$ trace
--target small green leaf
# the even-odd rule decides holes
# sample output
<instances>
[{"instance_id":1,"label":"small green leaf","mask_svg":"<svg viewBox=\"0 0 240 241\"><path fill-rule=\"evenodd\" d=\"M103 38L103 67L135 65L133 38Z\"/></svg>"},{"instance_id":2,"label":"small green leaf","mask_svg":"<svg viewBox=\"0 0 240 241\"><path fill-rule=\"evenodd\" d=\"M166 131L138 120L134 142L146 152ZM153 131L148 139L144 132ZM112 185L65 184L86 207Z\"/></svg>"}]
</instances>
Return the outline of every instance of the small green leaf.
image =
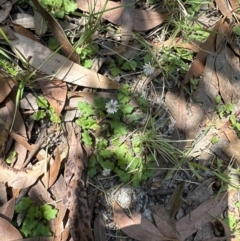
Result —
<instances>
[{"instance_id":1,"label":"small green leaf","mask_svg":"<svg viewBox=\"0 0 240 241\"><path fill-rule=\"evenodd\" d=\"M92 67L93 63L93 61L88 59L89 60L85 60L83 66L88 69L90 69Z\"/></svg>"},{"instance_id":2,"label":"small green leaf","mask_svg":"<svg viewBox=\"0 0 240 241\"><path fill-rule=\"evenodd\" d=\"M108 158L112 157L113 153L113 152L107 149L102 149L104 150L100 150L99 155L104 158Z\"/></svg>"},{"instance_id":3,"label":"small green leaf","mask_svg":"<svg viewBox=\"0 0 240 241\"><path fill-rule=\"evenodd\" d=\"M219 142L219 138L217 136L213 136L215 137L212 137L211 142L213 144L217 144Z\"/></svg>"},{"instance_id":4,"label":"small green leaf","mask_svg":"<svg viewBox=\"0 0 240 241\"><path fill-rule=\"evenodd\" d=\"M101 127L97 124L95 119L89 116L83 116L81 117L80 118L76 120L76 124L83 128L84 129L90 129L95 130Z\"/></svg>"},{"instance_id":5,"label":"small green leaf","mask_svg":"<svg viewBox=\"0 0 240 241\"><path fill-rule=\"evenodd\" d=\"M101 165L103 169L108 169L113 170L115 168L115 164L112 162L108 160L100 162Z\"/></svg>"},{"instance_id":6,"label":"small green leaf","mask_svg":"<svg viewBox=\"0 0 240 241\"><path fill-rule=\"evenodd\" d=\"M240 123L236 123L234 126L239 132L240 130Z\"/></svg>"},{"instance_id":7,"label":"small green leaf","mask_svg":"<svg viewBox=\"0 0 240 241\"><path fill-rule=\"evenodd\" d=\"M86 116L94 115L95 112L92 106L92 104L91 106L88 102L84 101L85 102L80 101L79 103L78 101L78 108L82 113L88 115Z\"/></svg>"},{"instance_id":8,"label":"small green leaf","mask_svg":"<svg viewBox=\"0 0 240 241\"><path fill-rule=\"evenodd\" d=\"M144 111L145 109L148 105L148 103L147 99L146 99L142 97L138 97L137 100L138 104L139 102L140 108L142 108Z\"/></svg>"},{"instance_id":9,"label":"small green leaf","mask_svg":"<svg viewBox=\"0 0 240 241\"><path fill-rule=\"evenodd\" d=\"M54 219L54 217L55 219L58 212L59 211L51 206L52 205L45 204L41 206L40 209L42 211L43 217L44 218L49 221L50 220Z\"/></svg>"},{"instance_id":10,"label":"small green leaf","mask_svg":"<svg viewBox=\"0 0 240 241\"><path fill-rule=\"evenodd\" d=\"M22 226L20 229L20 231L25 235L23 236L28 237L33 234L33 231L36 230L36 229L39 224L39 220L24 218Z\"/></svg>"},{"instance_id":11,"label":"small green leaf","mask_svg":"<svg viewBox=\"0 0 240 241\"><path fill-rule=\"evenodd\" d=\"M132 105L128 104L129 105L123 105L118 108L122 111L123 114L128 114L132 113L133 109Z\"/></svg>"},{"instance_id":12,"label":"small green leaf","mask_svg":"<svg viewBox=\"0 0 240 241\"><path fill-rule=\"evenodd\" d=\"M6 163L9 164L11 164L17 155L17 152L13 151L11 151L8 155L6 159Z\"/></svg>"},{"instance_id":13,"label":"small green leaf","mask_svg":"<svg viewBox=\"0 0 240 241\"><path fill-rule=\"evenodd\" d=\"M115 147L114 152L115 156L116 154L117 159L124 158L125 154L127 153L128 149L126 144L122 144L119 148L119 146Z\"/></svg>"},{"instance_id":14,"label":"small green leaf","mask_svg":"<svg viewBox=\"0 0 240 241\"><path fill-rule=\"evenodd\" d=\"M137 157L136 159L136 157L134 158L133 159L130 163L129 170L134 170L140 165L142 161L141 158Z\"/></svg>"},{"instance_id":15,"label":"small green leaf","mask_svg":"<svg viewBox=\"0 0 240 241\"><path fill-rule=\"evenodd\" d=\"M123 171L120 169L116 168L115 171L115 172L123 183L124 181L125 183L129 181L131 177L131 174Z\"/></svg>"},{"instance_id":16,"label":"small green leaf","mask_svg":"<svg viewBox=\"0 0 240 241\"><path fill-rule=\"evenodd\" d=\"M49 226L44 224L45 223L39 222L38 225L37 225L35 230L33 230L32 236L35 237L39 236L40 237L47 237L52 236L52 233Z\"/></svg>"},{"instance_id":17,"label":"small green leaf","mask_svg":"<svg viewBox=\"0 0 240 241\"><path fill-rule=\"evenodd\" d=\"M131 98L130 96L120 92L119 94L118 92L117 98L118 102L123 105L129 103L129 102Z\"/></svg>"},{"instance_id":18,"label":"small green leaf","mask_svg":"<svg viewBox=\"0 0 240 241\"><path fill-rule=\"evenodd\" d=\"M232 31L233 29L233 31L236 35L240 35L240 27L238 26L234 26L236 27L233 27Z\"/></svg>"},{"instance_id":19,"label":"small green leaf","mask_svg":"<svg viewBox=\"0 0 240 241\"><path fill-rule=\"evenodd\" d=\"M105 107L107 101L106 100L106 99L101 96L96 96L94 99L94 104L95 108L99 111L105 111L106 108Z\"/></svg>"},{"instance_id":20,"label":"small green leaf","mask_svg":"<svg viewBox=\"0 0 240 241\"><path fill-rule=\"evenodd\" d=\"M43 119L46 115L46 111L42 110L38 110L36 111L35 111L33 115L33 119L37 121Z\"/></svg>"},{"instance_id":21,"label":"small green leaf","mask_svg":"<svg viewBox=\"0 0 240 241\"><path fill-rule=\"evenodd\" d=\"M88 171L87 172L88 176L92 178L93 177L97 174L98 164L95 156L91 156L88 167Z\"/></svg>"},{"instance_id":22,"label":"small green leaf","mask_svg":"<svg viewBox=\"0 0 240 241\"><path fill-rule=\"evenodd\" d=\"M48 42L48 48L52 50L53 51L57 50L59 47L60 46L59 43L55 38L51 37Z\"/></svg>"},{"instance_id":23,"label":"small green leaf","mask_svg":"<svg viewBox=\"0 0 240 241\"><path fill-rule=\"evenodd\" d=\"M142 150L142 148L140 147L133 147L133 150L135 154L137 154L141 152Z\"/></svg>"},{"instance_id":24,"label":"small green leaf","mask_svg":"<svg viewBox=\"0 0 240 241\"><path fill-rule=\"evenodd\" d=\"M48 108L49 104L45 97L41 96L37 96L36 102L37 100L37 104L40 108L47 109Z\"/></svg>"},{"instance_id":25,"label":"small green leaf","mask_svg":"<svg viewBox=\"0 0 240 241\"><path fill-rule=\"evenodd\" d=\"M31 199L28 197L23 197L19 203L15 205L15 212L20 213L28 209L29 207L32 203Z\"/></svg>"},{"instance_id":26,"label":"small green leaf","mask_svg":"<svg viewBox=\"0 0 240 241\"><path fill-rule=\"evenodd\" d=\"M98 138L97 143L97 150L107 150L105 148L107 147L108 141L104 138Z\"/></svg>"},{"instance_id":27,"label":"small green leaf","mask_svg":"<svg viewBox=\"0 0 240 241\"><path fill-rule=\"evenodd\" d=\"M143 117L139 114L131 114L133 115L129 115L129 120L132 122L137 122L141 120L142 118Z\"/></svg>"},{"instance_id":28,"label":"small green leaf","mask_svg":"<svg viewBox=\"0 0 240 241\"><path fill-rule=\"evenodd\" d=\"M232 103L228 103L225 107L226 107L226 113L229 114L234 110L234 105Z\"/></svg>"},{"instance_id":29,"label":"small green leaf","mask_svg":"<svg viewBox=\"0 0 240 241\"><path fill-rule=\"evenodd\" d=\"M115 66L111 68L110 67L110 71L113 76L116 76L120 74L120 69Z\"/></svg>"},{"instance_id":30,"label":"small green leaf","mask_svg":"<svg viewBox=\"0 0 240 241\"><path fill-rule=\"evenodd\" d=\"M121 67L122 70L127 70L125 71L131 70L130 62L129 61L125 61Z\"/></svg>"},{"instance_id":31,"label":"small green leaf","mask_svg":"<svg viewBox=\"0 0 240 241\"><path fill-rule=\"evenodd\" d=\"M144 63L148 64L149 63L150 63L152 58L151 55L148 54L144 56Z\"/></svg>"},{"instance_id":32,"label":"small green leaf","mask_svg":"<svg viewBox=\"0 0 240 241\"><path fill-rule=\"evenodd\" d=\"M135 71L137 67L137 63L133 60L131 62L130 60L130 65L131 69Z\"/></svg>"},{"instance_id":33,"label":"small green leaf","mask_svg":"<svg viewBox=\"0 0 240 241\"><path fill-rule=\"evenodd\" d=\"M230 120L233 125L236 125L237 120L235 115L233 114L230 115Z\"/></svg>"},{"instance_id":34,"label":"small green leaf","mask_svg":"<svg viewBox=\"0 0 240 241\"><path fill-rule=\"evenodd\" d=\"M138 187L140 184L142 180L142 176L140 179L138 176L134 178L132 182L132 184L134 187Z\"/></svg>"},{"instance_id":35,"label":"small green leaf","mask_svg":"<svg viewBox=\"0 0 240 241\"><path fill-rule=\"evenodd\" d=\"M111 129L115 132L113 133L119 135L123 135L127 134L127 127L118 121L111 121L110 123Z\"/></svg>"},{"instance_id":36,"label":"small green leaf","mask_svg":"<svg viewBox=\"0 0 240 241\"><path fill-rule=\"evenodd\" d=\"M219 104L221 101L221 95L217 95L215 99L216 104Z\"/></svg>"},{"instance_id":37,"label":"small green leaf","mask_svg":"<svg viewBox=\"0 0 240 241\"><path fill-rule=\"evenodd\" d=\"M92 139L88 132L89 131L84 130L82 134L82 141L83 141L85 145L90 146L92 145Z\"/></svg>"}]
</instances>

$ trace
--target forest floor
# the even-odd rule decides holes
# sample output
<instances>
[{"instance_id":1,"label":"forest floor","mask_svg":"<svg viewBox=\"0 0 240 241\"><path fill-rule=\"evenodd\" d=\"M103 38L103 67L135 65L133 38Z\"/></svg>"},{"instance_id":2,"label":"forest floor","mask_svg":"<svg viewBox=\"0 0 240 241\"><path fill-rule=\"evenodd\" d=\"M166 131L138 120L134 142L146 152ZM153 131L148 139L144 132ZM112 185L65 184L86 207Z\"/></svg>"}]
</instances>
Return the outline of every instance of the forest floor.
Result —
<instances>
[{"instance_id":1,"label":"forest floor","mask_svg":"<svg viewBox=\"0 0 240 241\"><path fill-rule=\"evenodd\" d=\"M198 0L175 1L156 0L142 1L124 0L120 2L100 0L54 0L11 1L1 0L0 5L0 85L0 148L0 232L2 241L24 240L33 241L108 241L136 240L143 241L177 240L186 241L240 240L240 200L239 196L240 132L240 63L240 4L235 0L202 1Z\"/></svg>"}]
</instances>

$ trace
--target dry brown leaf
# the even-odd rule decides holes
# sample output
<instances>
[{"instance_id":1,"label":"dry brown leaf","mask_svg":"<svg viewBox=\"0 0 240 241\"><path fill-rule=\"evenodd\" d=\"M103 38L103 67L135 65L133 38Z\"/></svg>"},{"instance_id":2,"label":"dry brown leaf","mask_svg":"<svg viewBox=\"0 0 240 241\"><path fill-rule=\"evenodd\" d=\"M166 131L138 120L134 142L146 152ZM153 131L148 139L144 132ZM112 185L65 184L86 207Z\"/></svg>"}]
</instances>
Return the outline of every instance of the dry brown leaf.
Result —
<instances>
[{"instance_id":1,"label":"dry brown leaf","mask_svg":"<svg viewBox=\"0 0 240 241\"><path fill-rule=\"evenodd\" d=\"M0 183L0 194L1 192L0 199L0 205L5 205L3 204L7 203L8 199L7 194L7 188L4 183Z\"/></svg>"},{"instance_id":2,"label":"dry brown leaf","mask_svg":"<svg viewBox=\"0 0 240 241\"><path fill-rule=\"evenodd\" d=\"M47 98L48 101L53 108L57 116L59 117L61 112L64 107L66 99L67 91L67 87L66 82L64 82L60 80L55 79L51 81L47 80L41 80L38 82L42 91L43 91L44 97Z\"/></svg>"},{"instance_id":3,"label":"dry brown leaf","mask_svg":"<svg viewBox=\"0 0 240 241\"><path fill-rule=\"evenodd\" d=\"M143 241L155 241L168 240L168 238L164 237L156 227L154 224L149 221L139 213L135 212L132 212L131 218L128 217L125 212L123 208L115 202L114 205L114 219L117 224L122 231L130 237L136 240Z\"/></svg>"},{"instance_id":4,"label":"dry brown leaf","mask_svg":"<svg viewBox=\"0 0 240 241\"><path fill-rule=\"evenodd\" d=\"M237 0L231 0L229 1L232 7L233 11L236 11L238 9L239 5L239 1Z\"/></svg>"},{"instance_id":5,"label":"dry brown leaf","mask_svg":"<svg viewBox=\"0 0 240 241\"><path fill-rule=\"evenodd\" d=\"M1 26L1 30L2 29L9 40L16 40L17 38L15 34L12 29L8 26ZM0 36L0 40L5 40L3 36L1 34Z\"/></svg>"},{"instance_id":6,"label":"dry brown leaf","mask_svg":"<svg viewBox=\"0 0 240 241\"><path fill-rule=\"evenodd\" d=\"M220 130L220 134L222 132L224 132L225 135L229 141L229 142L233 142L237 139L238 139L237 133L232 129L227 128L230 126L230 122L229 124L227 123L228 124L226 128L225 127L225 123L223 126Z\"/></svg>"},{"instance_id":7,"label":"dry brown leaf","mask_svg":"<svg viewBox=\"0 0 240 241\"><path fill-rule=\"evenodd\" d=\"M99 213L94 222L94 241L107 241L107 237L105 227L104 221L103 221L101 213Z\"/></svg>"},{"instance_id":8,"label":"dry brown leaf","mask_svg":"<svg viewBox=\"0 0 240 241\"><path fill-rule=\"evenodd\" d=\"M15 14L12 14L11 17L11 24L15 25L13 24L19 25L23 28L25 29L29 28L27 29L33 29L35 28L34 23L34 17L29 13L23 13L19 12Z\"/></svg>"},{"instance_id":9,"label":"dry brown leaf","mask_svg":"<svg viewBox=\"0 0 240 241\"><path fill-rule=\"evenodd\" d=\"M11 120L11 124L14 121L14 123L12 127L12 131L16 133L17 133L23 137L25 137L27 136L26 132L26 128L24 122L20 113L18 110L16 111L16 107L17 108L13 102L10 98L8 98L5 100L5 104L8 109L9 115ZM13 152L14 150L17 154L17 158L14 164L14 167L18 169L21 169L22 167L27 154L27 149L22 145L18 142L16 142L14 143ZM11 92L11 96L13 95L12 99L13 97L15 100L15 94L12 93ZM15 119L14 120L14 115L15 115ZM15 113L15 111L16 112L16 116Z\"/></svg>"},{"instance_id":10,"label":"dry brown leaf","mask_svg":"<svg viewBox=\"0 0 240 241\"><path fill-rule=\"evenodd\" d=\"M22 239L22 237L20 233L11 223L4 219L5 218L0 217L0 233L1 241L15 241L19 239Z\"/></svg>"},{"instance_id":11,"label":"dry brown leaf","mask_svg":"<svg viewBox=\"0 0 240 241\"><path fill-rule=\"evenodd\" d=\"M122 51L119 53L125 52L126 49L132 34L134 18L135 11L135 1L133 0L122 0L121 3L123 7L123 10L121 18L122 22L122 46L121 44Z\"/></svg>"},{"instance_id":12,"label":"dry brown leaf","mask_svg":"<svg viewBox=\"0 0 240 241\"><path fill-rule=\"evenodd\" d=\"M195 41L191 43L185 42L183 38L182 37L178 37L174 39L171 38L165 41L161 44L160 43L160 47L178 47L191 50L195 52L199 52L200 48L202 44L203 43Z\"/></svg>"},{"instance_id":13,"label":"dry brown leaf","mask_svg":"<svg viewBox=\"0 0 240 241\"><path fill-rule=\"evenodd\" d=\"M0 127L0 157L3 157L5 155L6 149L6 143L8 139L8 131L10 127L11 120L8 109L6 106L2 106L0 109L0 120L1 118Z\"/></svg>"},{"instance_id":14,"label":"dry brown leaf","mask_svg":"<svg viewBox=\"0 0 240 241\"><path fill-rule=\"evenodd\" d=\"M169 216L169 215L163 205L158 205L160 206L154 206L151 208L153 212L152 214L154 218L156 225L159 231L166 237L168 237L168 240L179 240L178 234L176 230L176 226L174 222Z\"/></svg>"},{"instance_id":15,"label":"dry brown leaf","mask_svg":"<svg viewBox=\"0 0 240 241\"><path fill-rule=\"evenodd\" d=\"M216 75L216 71L214 70L214 66L216 58L216 54L210 54L207 59L206 66L204 72L203 77L200 81L198 87L195 92L194 91L193 97L196 102L201 104L201 107L204 112L207 113L208 117L211 119L212 115L215 113L216 107L216 103L215 99L216 97L219 93L217 76Z\"/></svg>"},{"instance_id":16,"label":"dry brown leaf","mask_svg":"<svg viewBox=\"0 0 240 241\"><path fill-rule=\"evenodd\" d=\"M184 80L184 84L187 84L190 80L190 78L197 77L198 77L202 74L204 70L207 57L209 54L215 52L215 45L217 34L219 27L219 26L222 22L222 20L219 20L215 26L213 30L206 41L201 45L201 49L198 53L195 59L192 63L190 68L187 73Z\"/></svg>"},{"instance_id":17,"label":"dry brown leaf","mask_svg":"<svg viewBox=\"0 0 240 241\"><path fill-rule=\"evenodd\" d=\"M138 31L146 31L151 29L159 25L165 21L169 16L169 14L162 14L155 11L148 10L150 11L135 9L133 26L133 30ZM121 18L123 9L121 3L119 2L108 1L107 4L105 12L103 14L102 18L103 18L113 23L118 25L122 25L122 20ZM102 11L104 9L102 9L105 3L105 0L77 0L78 8L84 11L85 11L89 12L89 8L94 9L95 13Z\"/></svg>"},{"instance_id":18,"label":"dry brown leaf","mask_svg":"<svg viewBox=\"0 0 240 241\"><path fill-rule=\"evenodd\" d=\"M55 237L54 241L66 241L70 240L69 235L70 235L70 231L69 228L65 228L61 234L62 235L59 235L56 239Z\"/></svg>"},{"instance_id":19,"label":"dry brown leaf","mask_svg":"<svg viewBox=\"0 0 240 241\"><path fill-rule=\"evenodd\" d=\"M14 32L15 32L35 41L41 44L41 42L36 36L34 33L22 26L18 24L12 23L12 28L13 26Z\"/></svg>"},{"instance_id":20,"label":"dry brown leaf","mask_svg":"<svg viewBox=\"0 0 240 241\"><path fill-rule=\"evenodd\" d=\"M219 195L219 197L218 198L214 197L206 201L199 206L194 210L179 220L176 224L176 228L179 233L180 239L181 241L185 241L185 239L191 235L196 232L206 223L211 221L214 217L218 217L225 209L227 207L228 201L228 195L234 195L232 194L236 191L230 191L230 192Z\"/></svg>"},{"instance_id":21,"label":"dry brown leaf","mask_svg":"<svg viewBox=\"0 0 240 241\"><path fill-rule=\"evenodd\" d=\"M33 202L34 204L39 205L39 206L44 204L45 203L50 203L55 206L54 200L53 199L48 191L48 190L43 184L41 180L38 180L35 185L32 186L29 191L28 194L30 198Z\"/></svg>"},{"instance_id":22,"label":"dry brown leaf","mask_svg":"<svg viewBox=\"0 0 240 241\"><path fill-rule=\"evenodd\" d=\"M240 165L240 140L238 139L235 140L231 142L227 145L222 148L222 151L226 154L229 159L234 158Z\"/></svg>"},{"instance_id":23,"label":"dry brown leaf","mask_svg":"<svg viewBox=\"0 0 240 241\"><path fill-rule=\"evenodd\" d=\"M1 175L0 178L0 182L3 182L9 184L7 185L16 189L20 189L28 187L35 183L38 178L43 174L45 165L44 161L39 162L30 169L23 170L19 170L14 168L12 168L6 165L3 160L2 160L0 164L0 171Z\"/></svg>"},{"instance_id":24,"label":"dry brown leaf","mask_svg":"<svg viewBox=\"0 0 240 241\"><path fill-rule=\"evenodd\" d=\"M217 218L217 219L222 225L224 229L224 233L225 235L226 241L234 241L234 240L231 229L230 229L229 225L220 218ZM235 241L239 240L240 239L235 239Z\"/></svg>"},{"instance_id":25,"label":"dry brown leaf","mask_svg":"<svg viewBox=\"0 0 240 241\"><path fill-rule=\"evenodd\" d=\"M185 97L182 89L179 94L177 90L172 91L168 91L165 98L165 102L167 107L168 107L169 111L175 120L176 121L175 124L178 129L182 131L184 131L186 126L186 121L187 113Z\"/></svg>"},{"instance_id":26,"label":"dry brown leaf","mask_svg":"<svg viewBox=\"0 0 240 241\"><path fill-rule=\"evenodd\" d=\"M232 18L232 13L228 7L228 5L226 1L224 0L215 0L216 4L223 15L225 17Z\"/></svg>"},{"instance_id":27,"label":"dry brown leaf","mask_svg":"<svg viewBox=\"0 0 240 241\"><path fill-rule=\"evenodd\" d=\"M48 188L51 187L56 180L58 176L61 165L61 159L59 149L57 146L56 150L56 154L55 159L53 163L50 167L49 174L49 179Z\"/></svg>"},{"instance_id":28,"label":"dry brown leaf","mask_svg":"<svg viewBox=\"0 0 240 241\"><path fill-rule=\"evenodd\" d=\"M53 221L54 225L52 226L54 227L53 232L55 236L59 236L60 238L63 234L64 230L64 225L63 220L66 213L66 208L63 204L62 202L56 202L55 206L58 210L57 216ZM66 192L66 184L62 175L59 175L59 176L55 183L51 186L50 191L55 198L57 200L61 200L64 195ZM64 239L62 239L62 241L66 240ZM68 232L69 234L69 229Z\"/></svg>"},{"instance_id":29,"label":"dry brown leaf","mask_svg":"<svg viewBox=\"0 0 240 241\"><path fill-rule=\"evenodd\" d=\"M87 194L86 194L84 181L82 179L84 168L84 164L87 160L82 148L79 140L77 140L74 132L74 128L72 126L69 122L67 129L68 129L69 151L68 157L64 172L64 176L67 186L66 194L63 198L63 202L65 206L69 209L69 225L71 236L74 241L83 240L93 241L93 237L91 227L91 218L90 211L88 205Z\"/></svg>"},{"instance_id":30,"label":"dry brown leaf","mask_svg":"<svg viewBox=\"0 0 240 241\"><path fill-rule=\"evenodd\" d=\"M185 200L185 201L189 206L187 210L187 212L189 212L198 206L202 203L207 200L214 194L213 189L213 184L215 180L215 178L209 178L196 187L193 191L188 194Z\"/></svg>"},{"instance_id":31,"label":"dry brown leaf","mask_svg":"<svg viewBox=\"0 0 240 241\"><path fill-rule=\"evenodd\" d=\"M0 103L2 103L4 99L8 96L12 89L16 84L17 82L16 83L16 78L10 77L6 75L7 74L2 71L0 73L0 87L1 85L0 92Z\"/></svg>"},{"instance_id":32,"label":"dry brown leaf","mask_svg":"<svg viewBox=\"0 0 240 241\"><path fill-rule=\"evenodd\" d=\"M15 202L15 198L11 198L10 200L0 207L0 212L1 216L4 215L4 218L10 222L12 220L14 213Z\"/></svg>"},{"instance_id":33,"label":"dry brown leaf","mask_svg":"<svg viewBox=\"0 0 240 241\"><path fill-rule=\"evenodd\" d=\"M26 138L19 135L13 132L10 132L9 135L17 142L24 147L29 151L31 152L34 151L35 145L31 145L28 143ZM39 161L41 161L45 159L39 152L36 156Z\"/></svg>"},{"instance_id":34,"label":"dry brown leaf","mask_svg":"<svg viewBox=\"0 0 240 241\"><path fill-rule=\"evenodd\" d=\"M117 82L97 73L83 67L69 60L60 54L56 53L47 62L47 63L42 66L41 65L53 54L53 52L47 48L42 45L23 36L19 34L15 34L19 38L10 42L16 50L17 49L24 55L26 59L30 58L29 64L36 68L42 67L40 69L41 72L50 76L54 75L57 78L64 81L81 86L103 89L117 89L121 86Z\"/></svg>"},{"instance_id":35,"label":"dry brown leaf","mask_svg":"<svg viewBox=\"0 0 240 241\"><path fill-rule=\"evenodd\" d=\"M218 76L218 81L220 94L225 104L226 103L232 103L237 104L238 100L239 102L240 95L239 90L240 92L240 84L238 79L239 73L239 57L235 55L235 54L232 50L232 49L225 45L217 56L215 63L215 67L217 78Z\"/></svg>"},{"instance_id":36,"label":"dry brown leaf","mask_svg":"<svg viewBox=\"0 0 240 241\"><path fill-rule=\"evenodd\" d=\"M74 49L65 34L65 33L59 23L54 19L50 13L39 4L38 0L32 0L34 4L37 9L48 23L49 28L50 28L55 38L59 43L61 47L61 49L67 58L71 59L74 62L79 64L80 62L80 58L79 56Z\"/></svg>"},{"instance_id":37,"label":"dry brown leaf","mask_svg":"<svg viewBox=\"0 0 240 241\"><path fill-rule=\"evenodd\" d=\"M165 208L167 213L168 213L170 218L174 218L174 217L178 211L181 206L182 202L182 194L184 186L184 181L182 181L176 188L173 194L169 200Z\"/></svg>"},{"instance_id":38,"label":"dry brown leaf","mask_svg":"<svg viewBox=\"0 0 240 241\"><path fill-rule=\"evenodd\" d=\"M37 9L33 9L34 13L34 19L33 23L35 31L36 34L42 36L40 35L44 35L47 32L48 28L48 23Z\"/></svg>"},{"instance_id":39,"label":"dry brown leaf","mask_svg":"<svg viewBox=\"0 0 240 241\"><path fill-rule=\"evenodd\" d=\"M185 130L185 136L188 141L186 145L186 147L190 147L192 143L192 140L194 140L199 127L204 114L202 108L197 104L193 102L192 102L190 106L190 114L187 119L187 122Z\"/></svg>"},{"instance_id":40,"label":"dry brown leaf","mask_svg":"<svg viewBox=\"0 0 240 241\"><path fill-rule=\"evenodd\" d=\"M0 17L0 23L2 23L8 16L12 8L12 2L10 1L6 1L5 3L1 4Z\"/></svg>"}]
</instances>

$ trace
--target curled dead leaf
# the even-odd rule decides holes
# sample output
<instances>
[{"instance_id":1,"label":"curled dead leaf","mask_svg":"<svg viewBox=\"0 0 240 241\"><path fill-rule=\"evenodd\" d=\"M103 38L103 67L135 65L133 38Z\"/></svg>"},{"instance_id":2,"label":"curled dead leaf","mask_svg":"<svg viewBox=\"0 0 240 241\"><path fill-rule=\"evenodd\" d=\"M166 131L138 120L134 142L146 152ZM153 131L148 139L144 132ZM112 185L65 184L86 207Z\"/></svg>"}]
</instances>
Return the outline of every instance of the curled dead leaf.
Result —
<instances>
[{"instance_id":1,"label":"curled dead leaf","mask_svg":"<svg viewBox=\"0 0 240 241\"><path fill-rule=\"evenodd\" d=\"M35 183L38 178L42 175L44 171L45 163L44 161L39 162L30 169L26 169L25 171L12 168L6 165L3 160L2 160L0 164L0 174L1 172L0 178L0 182L8 183L7 184L7 185L16 189L22 189L30 186L34 183Z\"/></svg>"},{"instance_id":2,"label":"curled dead leaf","mask_svg":"<svg viewBox=\"0 0 240 241\"><path fill-rule=\"evenodd\" d=\"M5 218L0 217L0 233L1 241L12 241L22 239L22 237L20 233L11 223L4 219Z\"/></svg>"},{"instance_id":3,"label":"curled dead leaf","mask_svg":"<svg viewBox=\"0 0 240 241\"><path fill-rule=\"evenodd\" d=\"M147 241L145 240L151 241L155 241L168 240L168 238L164 237L156 227L156 226L144 217L139 213L135 212L132 212L132 214L131 218L128 217L123 209L115 201L114 206L114 219L115 221L118 225L121 230L130 237L137 240L142 241Z\"/></svg>"}]
</instances>

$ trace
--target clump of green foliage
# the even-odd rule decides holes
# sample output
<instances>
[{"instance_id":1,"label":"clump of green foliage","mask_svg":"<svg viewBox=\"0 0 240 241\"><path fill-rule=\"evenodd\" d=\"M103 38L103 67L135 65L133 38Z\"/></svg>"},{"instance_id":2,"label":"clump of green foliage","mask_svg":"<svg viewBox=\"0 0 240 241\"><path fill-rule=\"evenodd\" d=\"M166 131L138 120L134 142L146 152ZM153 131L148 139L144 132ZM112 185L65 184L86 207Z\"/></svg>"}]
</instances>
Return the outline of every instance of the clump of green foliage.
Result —
<instances>
[{"instance_id":1,"label":"clump of green foliage","mask_svg":"<svg viewBox=\"0 0 240 241\"><path fill-rule=\"evenodd\" d=\"M88 44L90 45L85 45L76 48L76 52L79 54L82 66L89 69L92 67L94 57L95 57L98 52L99 48L100 47L96 44Z\"/></svg>"},{"instance_id":2,"label":"clump of green foliage","mask_svg":"<svg viewBox=\"0 0 240 241\"><path fill-rule=\"evenodd\" d=\"M33 237L40 236L38 237L48 236L52 236L52 234L48 221L52 220L57 217L56 216L58 212L58 210L54 208L50 205L46 204L39 206L34 204L29 197L23 197L19 203L15 206L15 212L19 214L23 214L24 218L22 224L18 227L20 231L23 235L25 237Z\"/></svg>"},{"instance_id":3,"label":"clump of green foliage","mask_svg":"<svg viewBox=\"0 0 240 241\"><path fill-rule=\"evenodd\" d=\"M238 136L240 136L240 123L239 119L235 113L234 112L234 104L232 103L222 104L222 99L220 95L217 95L215 99L216 103L216 109L218 114L221 119L224 117L229 117L230 123L231 121L231 125L236 131Z\"/></svg>"},{"instance_id":4,"label":"clump of green foliage","mask_svg":"<svg viewBox=\"0 0 240 241\"><path fill-rule=\"evenodd\" d=\"M231 214L230 212L226 218L224 218L224 222L227 223L227 224L232 232L235 236L237 238L240 240L240 221L238 217L236 217L236 215L232 212ZM240 203L239 201L235 204L238 208L239 209L240 207Z\"/></svg>"},{"instance_id":5,"label":"clump of green foliage","mask_svg":"<svg viewBox=\"0 0 240 241\"><path fill-rule=\"evenodd\" d=\"M33 117L34 120L40 120L48 116L50 117L51 122L56 123L60 123L61 121L60 117L57 116L53 108L46 99L42 96L38 96L36 102L37 100L37 104L40 109L34 112Z\"/></svg>"},{"instance_id":6,"label":"clump of green foliage","mask_svg":"<svg viewBox=\"0 0 240 241\"><path fill-rule=\"evenodd\" d=\"M131 183L135 186L139 185L141 181L145 180L152 176L153 176L156 165L156 161L154 156L154 152L167 152L170 157L174 157L175 153L174 148L169 144L165 146L166 140L159 134L150 130L153 127L146 124L149 123L147 115L147 103L146 99L139 97L136 98L139 104L139 108L135 108L130 104L131 94L130 87L125 83L117 93L118 109L116 113L108 113L106 109L106 104L110 100L99 96L95 97L94 106L86 102L79 102L78 107L80 111L80 116L76 122L82 129L82 140L85 145L93 146L95 150L94 154L91 156L88 168L88 175L91 177L95 176L99 170L108 170L118 176L123 183ZM153 146L154 150L150 151L144 147L148 147ZM162 149L158 146L163 146L167 149Z\"/></svg>"},{"instance_id":7,"label":"clump of green foliage","mask_svg":"<svg viewBox=\"0 0 240 241\"><path fill-rule=\"evenodd\" d=\"M48 9L54 17L61 18L62 18L66 15L75 11L78 7L76 2L72 0L39 0L40 3L43 7Z\"/></svg>"}]
</instances>

